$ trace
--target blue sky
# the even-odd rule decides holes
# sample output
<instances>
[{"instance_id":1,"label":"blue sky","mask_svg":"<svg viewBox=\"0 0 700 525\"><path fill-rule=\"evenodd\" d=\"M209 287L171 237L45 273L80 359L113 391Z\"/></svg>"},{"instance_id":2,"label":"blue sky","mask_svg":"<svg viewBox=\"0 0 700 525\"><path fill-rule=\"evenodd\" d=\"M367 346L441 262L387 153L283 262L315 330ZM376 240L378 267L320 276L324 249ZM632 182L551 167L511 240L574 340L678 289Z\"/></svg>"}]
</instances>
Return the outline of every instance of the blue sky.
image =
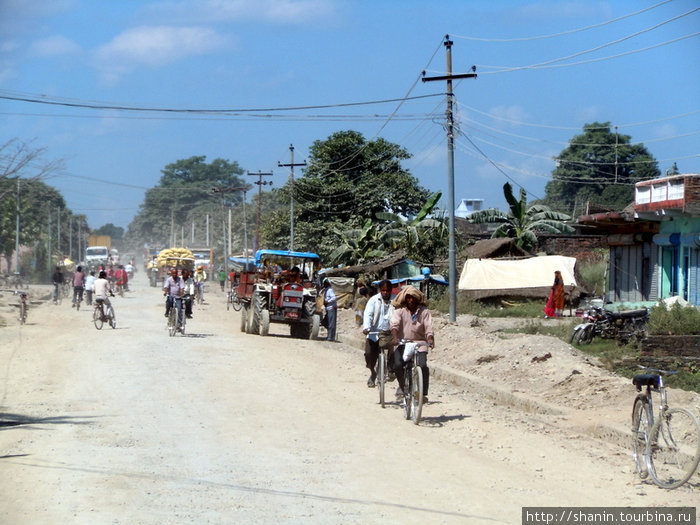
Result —
<instances>
[{"instance_id":1,"label":"blue sky","mask_svg":"<svg viewBox=\"0 0 700 525\"><path fill-rule=\"evenodd\" d=\"M451 35L454 74L476 65L479 78L454 82L458 130L455 145L455 198L483 198L487 207L505 208L502 187L507 180L526 189L531 199L543 196L556 156L587 122L606 121L645 145L664 171L676 162L681 172L700 172L699 138L700 128L700 4L694 0L607 1L243 0L0 0L0 145L15 138L45 150L45 161L63 159L64 168L45 181L62 192L73 212L86 214L92 229L109 222L126 228L143 200L145 190L156 185L166 164L197 155L236 161L247 171L272 171L274 186L284 185L290 172L276 164L290 162L289 144L295 146L295 163L306 158L310 144L340 130L355 129L369 139L380 137L404 146L414 157L404 164L427 189L447 191L444 82L420 82L423 69L431 76L445 74L444 36ZM143 108L214 110L211 114L147 111ZM379 104L349 105L344 104L407 98ZM134 111L107 109L114 106L138 108ZM224 109L265 111L220 113Z\"/></svg>"}]
</instances>

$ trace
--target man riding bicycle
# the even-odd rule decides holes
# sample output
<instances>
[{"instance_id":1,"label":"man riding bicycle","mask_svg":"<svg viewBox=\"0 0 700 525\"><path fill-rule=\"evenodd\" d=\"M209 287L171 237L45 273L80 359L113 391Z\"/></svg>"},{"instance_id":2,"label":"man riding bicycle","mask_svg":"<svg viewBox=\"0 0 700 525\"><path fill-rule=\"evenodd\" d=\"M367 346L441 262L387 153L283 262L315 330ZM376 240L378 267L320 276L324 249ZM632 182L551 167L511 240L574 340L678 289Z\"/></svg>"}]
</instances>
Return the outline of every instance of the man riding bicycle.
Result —
<instances>
[{"instance_id":1,"label":"man riding bicycle","mask_svg":"<svg viewBox=\"0 0 700 525\"><path fill-rule=\"evenodd\" d=\"M393 314L391 323L392 341L395 347L402 340L406 340L421 344L426 344L430 348L434 348L434 336L433 321L424 294L416 288L409 285L402 289L392 303L396 309ZM427 398L429 382L429 369L427 365L427 351L417 351L414 358L422 370L423 374L423 390L424 402L427 402ZM397 396L403 396L404 368L403 353L394 351L393 370L398 381Z\"/></svg>"},{"instance_id":2,"label":"man riding bicycle","mask_svg":"<svg viewBox=\"0 0 700 525\"><path fill-rule=\"evenodd\" d=\"M174 267L171 271L171 275L165 281L163 289L166 297L166 308L165 317L167 318L170 313L170 309L174 307L177 308L177 326L178 330L182 330L183 314L183 302L185 287L184 283L181 277L178 276L178 270Z\"/></svg>"},{"instance_id":3,"label":"man riding bicycle","mask_svg":"<svg viewBox=\"0 0 700 525\"><path fill-rule=\"evenodd\" d=\"M382 280L379 284L379 293L371 296L364 308L362 330L366 337L364 352L366 366L370 371L370 376L366 385L371 388L375 386L376 374L376 366L380 351L386 348L388 362L392 363L393 350L391 328L391 321L394 310L391 301L392 283L388 280Z\"/></svg>"},{"instance_id":4,"label":"man riding bicycle","mask_svg":"<svg viewBox=\"0 0 700 525\"><path fill-rule=\"evenodd\" d=\"M196 270L194 278L196 288L200 298L200 302L204 302L204 284L207 278L207 275L202 266L198 266Z\"/></svg>"},{"instance_id":5,"label":"man riding bicycle","mask_svg":"<svg viewBox=\"0 0 700 525\"><path fill-rule=\"evenodd\" d=\"M99 272L99 277L95 280L93 294L96 302L103 302L106 307L110 307L111 303L108 296L114 297L114 294L112 290L111 283L107 279L107 275L104 270Z\"/></svg>"},{"instance_id":6,"label":"man riding bicycle","mask_svg":"<svg viewBox=\"0 0 700 525\"><path fill-rule=\"evenodd\" d=\"M60 288L63 284L64 280L64 276L61 270L60 266L56 266L55 270L52 277L52 281L54 286L54 293L53 298L54 302L58 302L61 292Z\"/></svg>"}]
</instances>

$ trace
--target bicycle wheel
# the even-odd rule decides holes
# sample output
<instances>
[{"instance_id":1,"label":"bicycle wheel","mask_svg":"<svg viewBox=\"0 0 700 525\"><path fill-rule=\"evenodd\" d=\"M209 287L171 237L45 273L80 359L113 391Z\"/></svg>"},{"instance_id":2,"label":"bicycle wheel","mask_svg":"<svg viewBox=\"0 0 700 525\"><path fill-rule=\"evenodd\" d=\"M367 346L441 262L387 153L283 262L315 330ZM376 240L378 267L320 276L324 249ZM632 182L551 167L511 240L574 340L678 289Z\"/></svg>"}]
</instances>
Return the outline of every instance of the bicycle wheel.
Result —
<instances>
[{"instance_id":1,"label":"bicycle wheel","mask_svg":"<svg viewBox=\"0 0 700 525\"><path fill-rule=\"evenodd\" d=\"M96 328L96 329L101 330L103 325L102 313L101 308L98 306L94 309L93 314L93 321Z\"/></svg>"},{"instance_id":2,"label":"bicycle wheel","mask_svg":"<svg viewBox=\"0 0 700 525\"><path fill-rule=\"evenodd\" d=\"M232 299L232 303L231 304L235 312L236 311L240 311L242 306L236 294L235 293Z\"/></svg>"},{"instance_id":3,"label":"bicycle wheel","mask_svg":"<svg viewBox=\"0 0 700 525\"><path fill-rule=\"evenodd\" d=\"M116 329L116 316L113 307L110 305L108 308L107 313L108 321L110 326L114 329Z\"/></svg>"},{"instance_id":4,"label":"bicycle wheel","mask_svg":"<svg viewBox=\"0 0 700 525\"><path fill-rule=\"evenodd\" d=\"M634 402L632 416L632 441L633 455L635 460L637 472L641 479L646 479L648 475L648 471L646 455L649 431L653 423L653 419L650 412L647 397L642 395L638 395Z\"/></svg>"},{"instance_id":5,"label":"bicycle wheel","mask_svg":"<svg viewBox=\"0 0 700 525\"><path fill-rule=\"evenodd\" d=\"M404 381L403 390L404 394L403 399L403 404L404 416L406 420L411 419L411 413L412 405L410 397L411 395L411 389L412 377L411 368L404 366Z\"/></svg>"},{"instance_id":6,"label":"bicycle wheel","mask_svg":"<svg viewBox=\"0 0 700 525\"><path fill-rule=\"evenodd\" d=\"M229 294L227 298L227 306L226 304L227 311L229 310L232 304L232 296L229 292Z\"/></svg>"},{"instance_id":7,"label":"bicycle wheel","mask_svg":"<svg viewBox=\"0 0 700 525\"><path fill-rule=\"evenodd\" d=\"M418 365L412 368L411 397L411 419L416 426L420 421L421 417L423 402L423 371Z\"/></svg>"},{"instance_id":8,"label":"bicycle wheel","mask_svg":"<svg viewBox=\"0 0 700 525\"><path fill-rule=\"evenodd\" d=\"M174 336L177 330L177 307L174 301L170 309L168 320L168 324L169 336Z\"/></svg>"},{"instance_id":9,"label":"bicycle wheel","mask_svg":"<svg viewBox=\"0 0 700 525\"><path fill-rule=\"evenodd\" d=\"M692 477L696 470L700 461L700 425L694 415L689 411L683 408L674 408L666 411L655 423L651 430L649 440L649 472L654 482L661 487L668 489L673 489L682 485Z\"/></svg>"},{"instance_id":10,"label":"bicycle wheel","mask_svg":"<svg viewBox=\"0 0 700 525\"><path fill-rule=\"evenodd\" d=\"M386 407L385 406L385 396L386 374L386 354L382 349L379 354L377 364L376 371L376 375L378 384L379 396L379 401L382 408Z\"/></svg>"}]
</instances>

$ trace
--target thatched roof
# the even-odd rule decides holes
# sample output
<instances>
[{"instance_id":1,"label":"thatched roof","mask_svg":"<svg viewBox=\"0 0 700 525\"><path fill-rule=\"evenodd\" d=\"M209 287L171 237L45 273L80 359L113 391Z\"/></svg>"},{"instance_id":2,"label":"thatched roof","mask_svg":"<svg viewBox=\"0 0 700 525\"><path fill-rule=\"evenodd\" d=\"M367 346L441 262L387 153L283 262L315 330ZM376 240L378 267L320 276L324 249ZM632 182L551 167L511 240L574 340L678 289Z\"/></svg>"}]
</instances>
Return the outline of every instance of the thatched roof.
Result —
<instances>
[{"instance_id":1,"label":"thatched roof","mask_svg":"<svg viewBox=\"0 0 700 525\"><path fill-rule=\"evenodd\" d=\"M398 251L379 261L358 265L344 267L332 268L323 270L323 274L328 277L344 276L349 277L364 274L372 274L379 275L380 273L404 259L406 255L405 251Z\"/></svg>"},{"instance_id":2,"label":"thatched roof","mask_svg":"<svg viewBox=\"0 0 700 525\"><path fill-rule=\"evenodd\" d=\"M515 239L507 237L496 238L480 240L475 243L464 251L465 258L494 258L531 256L532 255L516 245Z\"/></svg>"}]
</instances>

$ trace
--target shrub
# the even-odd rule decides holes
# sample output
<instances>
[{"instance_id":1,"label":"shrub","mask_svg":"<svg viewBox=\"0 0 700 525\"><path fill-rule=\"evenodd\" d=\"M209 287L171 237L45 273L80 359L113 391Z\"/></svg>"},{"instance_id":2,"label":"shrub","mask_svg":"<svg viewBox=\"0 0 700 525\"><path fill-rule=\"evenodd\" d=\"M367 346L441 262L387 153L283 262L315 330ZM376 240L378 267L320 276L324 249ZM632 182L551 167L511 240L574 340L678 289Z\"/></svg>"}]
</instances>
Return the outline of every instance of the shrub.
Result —
<instances>
[{"instance_id":1,"label":"shrub","mask_svg":"<svg viewBox=\"0 0 700 525\"><path fill-rule=\"evenodd\" d=\"M668 308L665 303L661 302L651 309L648 324L648 330L651 335L695 335L700 334L700 310L691 306L684 307L677 303Z\"/></svg>"}]
</instances>

